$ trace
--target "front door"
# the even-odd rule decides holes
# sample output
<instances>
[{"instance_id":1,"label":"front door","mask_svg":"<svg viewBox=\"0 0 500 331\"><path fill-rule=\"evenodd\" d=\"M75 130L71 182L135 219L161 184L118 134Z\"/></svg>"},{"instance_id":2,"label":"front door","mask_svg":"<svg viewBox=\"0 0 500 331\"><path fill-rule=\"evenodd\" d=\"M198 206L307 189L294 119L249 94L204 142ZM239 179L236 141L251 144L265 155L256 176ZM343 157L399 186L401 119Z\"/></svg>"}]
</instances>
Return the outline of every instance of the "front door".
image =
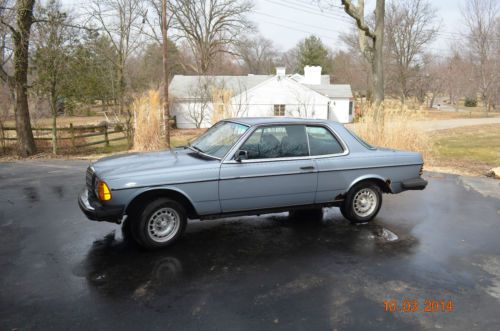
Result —
<instances>
[{"instance_id":1,"label":"front door","mask_svg":"<svg viewBox=\"0 0 500 331\"><path fill-rule=\"evenodd\" d=\"M226 161L222 164L220 173L219 192L222 212L230 212L313 204L317 185L317 174L314 163L310 157L305 126L301 125L274 125L261 127L255 130L239 149L248 151L248 159L239 161L233 160Z\"/></svg>"}]
</instances>

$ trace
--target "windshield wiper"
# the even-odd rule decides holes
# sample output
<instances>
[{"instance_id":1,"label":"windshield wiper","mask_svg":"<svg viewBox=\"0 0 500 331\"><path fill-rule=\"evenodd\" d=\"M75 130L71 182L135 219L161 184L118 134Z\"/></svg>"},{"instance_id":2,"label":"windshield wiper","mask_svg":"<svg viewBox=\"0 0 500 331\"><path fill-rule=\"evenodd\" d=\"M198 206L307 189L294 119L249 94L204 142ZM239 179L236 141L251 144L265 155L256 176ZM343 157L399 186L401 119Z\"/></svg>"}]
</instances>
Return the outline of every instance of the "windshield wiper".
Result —
<instances>
[{"instance_id":1,"label":"windshield wiper","mask_svg":"<svg viewBox=\"0 0 500 331\"><path fill-rule=\"evenodd\" d=\"M196 146L194 146L190 144L189 143L188 148L189 148L197 152L202 153L204 154L205 152L201 149Z\"/></svg>"}]
</instances>

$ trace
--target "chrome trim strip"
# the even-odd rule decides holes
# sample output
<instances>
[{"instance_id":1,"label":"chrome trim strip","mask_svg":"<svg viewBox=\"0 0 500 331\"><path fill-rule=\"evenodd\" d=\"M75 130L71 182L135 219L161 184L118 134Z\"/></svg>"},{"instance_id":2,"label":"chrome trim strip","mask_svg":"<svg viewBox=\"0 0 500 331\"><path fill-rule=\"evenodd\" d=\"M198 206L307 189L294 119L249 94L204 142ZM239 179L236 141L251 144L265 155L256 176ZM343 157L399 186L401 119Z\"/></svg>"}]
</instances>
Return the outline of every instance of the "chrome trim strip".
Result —
<instances>
[{"instance_id":1,"label":"chrome trim strip","mask_svg":"<svg viewBox=\"0 0 500 331\"><path fill-rule=\"evenodd\" d=\"M350 151L347 145L343 139L336 132L336 131L326 124L320 123L309 124L298 122L300 123L295 123L279 122L275 123L271 123L261 124L253 126L253 130L246 130L250 132L241 136L245 136L245 141L239 144L238 143L241 139L240 139L226 155L226 156L222 162L228 164L234 163L238 164L243 163L252 163L273 162L280 161L303 160L336 157L348 155ZM319 126L324 128L330 132L340 143L344 151L341 153L322 155L291 157L278 158L258 159L245 160L237 161L232 159L235 152L250 138L248 137L260 127L274 126L278 125L301 125L308 126ZM308 149L310 155L309 140L307 137L308 141Z\"/></svg>"},{"instance_id":2,"label":"chrome trim strip","mask_svg":"<svg viewBox=\"0 0 500 331\"><path fill-rule=\"evenodd\" d=\"M398 165L372 166L367 167L351 168L345 168L328 170L318 171L316 167L313 171L305 171L285 173L269 174L258 175L240 176L229 177L216 179L203 180L199 180L180 182L176 182L160 184L151 185L143 186L138 186L122 188L111 189L111 191L118 191L130 189L136 189L154 187L158 187L175 185L190 184L208 182L216 182L222 180L229 180L260 177L279 176L301 174L306 174L320 172L318 173L327 172L340 171L351 170L366 169L381 168L392 167L409 166L422 165L420 164L400 164ZM238 162L234 162L234 164L239 164Z\"/></svg>"},{"instance_id":3,"label":"chrome trim strip","mask_svg":"<svg viewBox=\"0 0 500 331\"><path fill-rule=\"evenodd\" d=\"M366 166L360 167L332 169L319 171L320 173L327 172L342 171L351 170L368 169L383 168L402 167L408 166L412 166L421 165L419 164L400 164L396 165L392 165L376 166Z\"/></svg>"},{"instance_id":4,"label":"chrome trim strip","mask_svg":"<svg viewBox=\"0 0 500 331\"><path fill-rule=\"evenodd\" d=\"M271 173L267 174L249 175L240 176L228 177L220 178L220 180L226 180L245 179L250 178L267 177L284 176L291 175L306 174L310 174L318 172L315 170L311 170L313 171L301 171L282 173Z\"/></svg>"},{"instance_id":5,"label":"chrome trim strip","mask_svg":"<svg viewBox=\"0 0 500 331\"><path fill-rule=\"evenodd\" d=\"M138 186L119 188L111 189L111 191L117 191L134 189L149 188L159 187L176 185L189 184L199 183L210 182L217 182L220 180L217 178L213 179L203 180L196 180L181 182L175 182L159 184L150 185Z\"/></svg>"},{"instance_id":6,"label":"chrome trim strip","mask_svg":"<svg viewBox=\"0 0 500 331\"><path fill-rule=\"evenodd\" d=\"M316 172L320 173L329 172L339 171L354 170L364 169L385 168L392 167L411 166L420 165L418 164L408 164L406 165L397 165L375 166L367 166L355 168L344 168L328 170L318 171L316 167L313 171L292 172L284 173L265 174L253 175L243 176L239 176L220 178L220 180L228 180L241 179L250 178L263 177L278 176L282 176L300 174L316 173Z\"/></svg>"}]
</instances>

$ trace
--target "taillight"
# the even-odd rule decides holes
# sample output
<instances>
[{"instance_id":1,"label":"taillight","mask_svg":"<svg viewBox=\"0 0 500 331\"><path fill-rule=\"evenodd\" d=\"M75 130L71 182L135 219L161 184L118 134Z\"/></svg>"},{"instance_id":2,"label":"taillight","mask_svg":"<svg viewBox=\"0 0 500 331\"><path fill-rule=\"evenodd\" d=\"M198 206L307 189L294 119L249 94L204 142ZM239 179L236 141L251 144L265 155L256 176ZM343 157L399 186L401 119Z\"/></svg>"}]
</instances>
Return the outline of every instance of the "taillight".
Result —
<instances>
[{"instance_id":1,"label":"taillight","mask_svg":"<svg viewBox=\"0 0 500 331\"><path fill-rule=\"evenodd\" d=\"M419 175L422 176L423 174L423 170L424 166L422 163L422 166L420 168Z\"/></svg>"},{"instance_id":2,"label":"taillight","mask_svg":"<svg viewBox=\"0 0 500 331\"><path fill-rule=\"evenodd\" d=\"M104 181L98 181L98 189L97 187L98 196L99 200L103 201L107 201L111 200L112 197L110 189Z\"/></svg>"}]
</instances>

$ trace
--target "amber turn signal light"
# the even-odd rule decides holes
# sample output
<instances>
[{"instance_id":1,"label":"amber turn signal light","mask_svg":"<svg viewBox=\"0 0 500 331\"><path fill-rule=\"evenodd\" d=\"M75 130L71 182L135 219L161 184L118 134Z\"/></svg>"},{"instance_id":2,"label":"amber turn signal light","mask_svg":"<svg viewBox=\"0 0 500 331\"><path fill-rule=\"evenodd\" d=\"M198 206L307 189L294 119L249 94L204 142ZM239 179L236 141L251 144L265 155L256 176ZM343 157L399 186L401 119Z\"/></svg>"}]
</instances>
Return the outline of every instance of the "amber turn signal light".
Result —
<instances>
[{"instance_id":1,"label":"amber turn signal light","mask_svg":"<svg viewBox=\"0 0 500 331\"><path fill-rule=\"evenodd\" d=\"M99 181L98 186L98 196L99 200L103 201L107 201L111 200L112 197L110 189L104 181Z\"/></svg>"}]
</instances>

